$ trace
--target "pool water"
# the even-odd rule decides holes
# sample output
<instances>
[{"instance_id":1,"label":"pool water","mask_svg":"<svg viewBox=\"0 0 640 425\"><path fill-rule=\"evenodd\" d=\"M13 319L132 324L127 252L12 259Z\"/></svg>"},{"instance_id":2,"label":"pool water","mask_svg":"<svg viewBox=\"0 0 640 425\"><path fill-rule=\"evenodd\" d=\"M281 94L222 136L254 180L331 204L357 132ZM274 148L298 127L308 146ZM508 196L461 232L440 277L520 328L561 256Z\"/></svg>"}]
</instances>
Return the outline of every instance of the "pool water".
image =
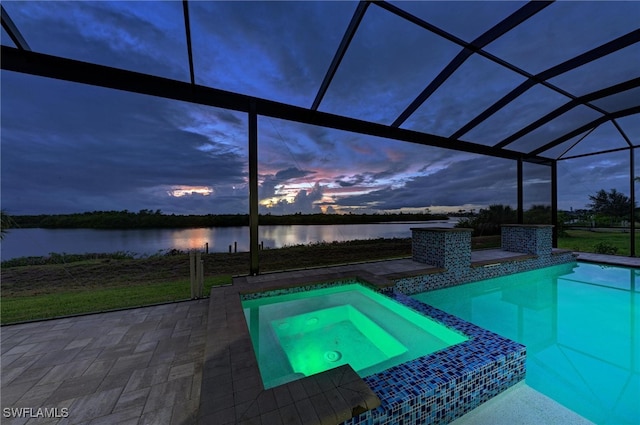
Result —
<instances>
[{"instance_id":1,"label":"pool water","mask_svg":"<svg viewBox=\"0 0 640 425\"><path fill-rule=\"evenodd\" d=\"M467 340L467 337L403 305L360 284L348 284L326 288L248 300L242 302L265 389L331 369L348 363L362 378Z\"/></svg>"},{"instance_id":2,"label":"pool water","mask_svg":"<svg viewBox=\"0 0 640 425\"><path fill-rule=\"evenodd\" d=\"M287 356L294 372L309 376L349 362L355 370L362 370L407 352L407 348L350 304L316 311L272 322L279 341Z\"/></svg>"},{"instance_id":3,"label":"pool water","mask_svg":"<svg viewBox=\"0 0 640 425\"><path fill-rule=\"evenodd\" d=\"M640 270L579 262L577 265L561 265L414 295L414 298L527 346L527 384L597 424L640 424L640 288L637 283Z\"/></svg>"}]
</instances>

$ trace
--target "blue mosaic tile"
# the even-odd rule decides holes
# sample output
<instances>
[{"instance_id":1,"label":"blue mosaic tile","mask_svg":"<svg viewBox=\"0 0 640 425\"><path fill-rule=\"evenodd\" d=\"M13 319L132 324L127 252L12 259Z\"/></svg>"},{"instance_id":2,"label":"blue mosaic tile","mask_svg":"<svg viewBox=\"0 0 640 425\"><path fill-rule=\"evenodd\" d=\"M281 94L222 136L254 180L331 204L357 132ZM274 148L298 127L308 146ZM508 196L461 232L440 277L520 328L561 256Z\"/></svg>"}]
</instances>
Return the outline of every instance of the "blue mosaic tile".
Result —
<instances>
[{"instance_id":1,"label":"blue mosaic tile","mask_svg":"<svg viewBox=\"0 0 640 425\"><path fill-rule=\"evenodd\" d=\"M419 423L442 424L450 422L518 382L524 379L526 350L524 346L430 306L422 303L396 290L391 294L392 298L470 337L468 341L400 365L363 379L382 401L381 406L345 422L345 425Z\"/></svg>"},{"instance_id":2,"label":"blue mosaic tile","mask_svg":"<svg viewBox=\"0 0 640 425\"><path fill-rule=\"evenodd\" d=\"M553 226L533 225L534 226L521 225L507 225L502 227L501 238L501 245L503 250L543 256L545 255L549 256L552 252L552 236Z\"/></svg>"}]
</instances>

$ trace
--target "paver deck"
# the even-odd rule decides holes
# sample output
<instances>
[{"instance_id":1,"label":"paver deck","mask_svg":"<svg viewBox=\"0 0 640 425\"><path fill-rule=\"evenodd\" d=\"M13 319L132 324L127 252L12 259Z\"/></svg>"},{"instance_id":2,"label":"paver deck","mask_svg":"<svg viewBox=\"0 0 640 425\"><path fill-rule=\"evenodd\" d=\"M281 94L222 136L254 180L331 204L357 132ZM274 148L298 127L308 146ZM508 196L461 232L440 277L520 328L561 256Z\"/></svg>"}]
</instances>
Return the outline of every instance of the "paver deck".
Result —
<instances>
[{"instance_id":1,"label":"paver deck","mask_svg":"<svg viewBox=\"0 0 640 425\"><path fill-rule=\"evenodd\" d=\"M341 379L366 396L366 389L362 388L348 371L340 371L341 378L303 383L292 389L274 391L254 400L255 404L245 402L222 411L217 409L215 403L235 395L223 379L202 379L222 376L219 368L209 369L206 376L203 372L208 323L212 319L211 298L156 306L6 326L0 327L1 347L1 383L0 404L3 424L109 424L161 424L184 425L196 423L198 414L215 422L200 423L258 423L252 412L263 412L262 419L270 424L285 423L306 423L320 420L313 402L330 399L320 397L318 388L321 384L331 394L330 384L334 386L333 395L340 392ZM270 274L246 278L244 283L256 289L281 284L283 280L321 280L329 276L352 274L364 271L382 278L406 274L432 273L435 268L406 259L401 259ZM36 415L39 408L58 408L58 415L68 414L61 418L5 418L5 408L32 408L21 413ZM579 259L636 267L640 267L640 259L635 258L579 253ZM240 356L235 371L240 372L250 365L241 357L252 350L246 343L230 347L215 341L212 349ZM255 376L235 382L238 392L249 398L261 392L261 383L255 381ZM508 258L512 255L499 250L475 251L473 261L490 261ZM330 408L336 419L345 413L337 403ZM236 319L231 328L236 330L244 324ZM228 299L237 304L237 290L235 296ZM241 412L240 421L236 417L236 411Z\"/></svg>"},{"instance_id":2,"label":"paver deck","mask_svg":"<svg viewBox=\"0 0 640 425\"><path fill-rule=\"evenodd\" d=\"M199 403L209 299L156 306L7 326L1 327L1 402L2 408L33 409L20 411L23 417L8 418L4 409L1 423L6 424L151 424L187 424L194 423ZM54 414L67 417L49 418L37 417L39 408L58 409Z\"/></svg>"}]
</instances>

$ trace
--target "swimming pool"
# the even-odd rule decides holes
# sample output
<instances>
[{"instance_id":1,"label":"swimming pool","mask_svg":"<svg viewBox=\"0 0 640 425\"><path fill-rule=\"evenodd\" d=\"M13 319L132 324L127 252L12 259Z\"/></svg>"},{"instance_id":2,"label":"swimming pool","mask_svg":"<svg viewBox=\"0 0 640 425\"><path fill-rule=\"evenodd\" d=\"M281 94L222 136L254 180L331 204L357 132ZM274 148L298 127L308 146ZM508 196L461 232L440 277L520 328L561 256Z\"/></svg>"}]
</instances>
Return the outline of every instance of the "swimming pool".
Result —
<instances>
[{"instance_id":1,"label":"swimming pool","mask_svg":"<svg viewBox=\"0 0 640 425\"><path fill-rule=\"evenodd\" d=\"M468 340L465 336L399 303L360 284L347 284L301 292L244 300L242 304L265 389L271 388L348 363L362 378Z\"/></svg>"},{"instance_id":2,"label":"swimming pool","mask_svg":"<svg viewBox=\"0 0 640 425\"><path fill-rule=\"evenodd\" d=\"M640 270L579 262L575 266L567 264L416 294L414 298L527 346L527 384L597 424L637 424L640 417L640 311L640 289L637 284Z\"/></svg>"}]
</instances>

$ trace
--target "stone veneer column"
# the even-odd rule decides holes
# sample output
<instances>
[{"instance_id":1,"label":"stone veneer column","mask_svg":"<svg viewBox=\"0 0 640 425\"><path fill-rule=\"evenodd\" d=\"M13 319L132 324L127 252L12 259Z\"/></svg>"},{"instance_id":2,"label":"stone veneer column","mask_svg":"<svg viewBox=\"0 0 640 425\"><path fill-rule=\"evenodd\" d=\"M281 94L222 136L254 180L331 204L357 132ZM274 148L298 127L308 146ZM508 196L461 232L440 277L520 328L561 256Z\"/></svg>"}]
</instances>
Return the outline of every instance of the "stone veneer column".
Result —
<instances>
[{"instance_id":1,"label":"stone veneer column","mask_svg":"<svg viewBox=\"0 0 640 425\"><path fill-rule=\"evenodd\" d=\"M519 225L502 225L501 234L501 245L503 250L513 252L537 255L539 256L546 255L551 255L552 251L552 225Z\"/></svg>"},{"instance_id":2,"label":"stone veneer column","mask_svg":"<svg viewBox=\"0 0 640 425\"><path fill-rule=\"evenodd\" d=\"M466 272L470 268L471 260L471 237L472 229L462 228L411 228L412 234L412 259L418 262L427 264L446 269L450 272Z\"/></svg>"}]
</instances>

